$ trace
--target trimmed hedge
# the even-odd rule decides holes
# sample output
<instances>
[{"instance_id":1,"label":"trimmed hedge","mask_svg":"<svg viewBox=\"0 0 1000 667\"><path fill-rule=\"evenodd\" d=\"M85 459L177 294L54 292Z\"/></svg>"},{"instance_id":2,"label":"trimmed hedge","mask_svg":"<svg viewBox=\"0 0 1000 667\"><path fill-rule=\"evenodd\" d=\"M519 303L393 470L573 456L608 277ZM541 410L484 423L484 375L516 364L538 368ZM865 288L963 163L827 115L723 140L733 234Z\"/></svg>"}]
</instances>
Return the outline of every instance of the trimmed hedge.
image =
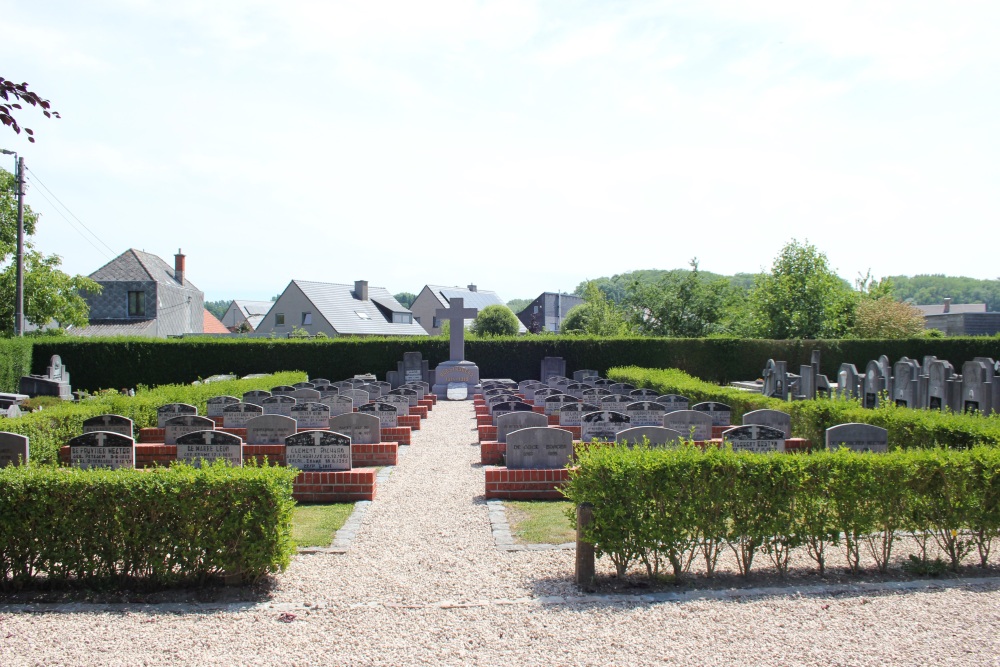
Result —
<instances>
[{"instance_id":1,"label":"trimmed hedge","mask_svg":"<svg viewBox=\"0 0 1000 667\"><path fill-rule=\"evenodd\" d=\"M959 414L948 412L903 408L886 401L877 409L864 409L857 400L839 399L822 399L788 402L735 388L721 386L695 378L677 369L658 369L626 367L610 369L608 376L615 380L653 389L664 394L673 393L685 395L694 402L717 401L730 405L734 424L739 424L744 413L758 409L774 409L791 414L793 435L809 439L814 449L824 447L826 428L845 423L866 423L888 429L890 449L947 447L954 448L967 448L979 445L1000 446L1000 415Z\"/></svg>"},{"instance_id":2,"label":"trimmed hedge","mask_svg":"<svg viewBox=\"0 0 1000 667\"><path fill-rule=\"evenodd\" d=\"M227 467L223 461L197 469L181 464L149 470L85 470L33 466L0 468L0 587L7 589L36 585L92 584L161 586L202 581L209 577L238 574L249 581L286 568L295 550L291 537L292 483L297 471L279 467Z\"/></svg>"},{"instance_id":3,"label":"trimmed hedge","mask_svg":"<svg viewBox=\"0 0 1000 667\"><path fill-rule=\"evenodd\" d=\"M936 339L803 341L799 340L622 338L541 335L504 338L467 338L466 357L479 365L482 377L508 377L519 380L538 379L541 359L548 355L565 357L568 370L591 368L603 373L612 367L630 365L654 368L677 368L717 383L758 378L768 358L787 360L790 370L807 363L812 349L822 350L822 372L834 377L842 362L855 363L861 371L868 361L884 353L894 360L904 355L915 359L932 354L952 362L957 367L977 356L1000 357L1000 338L977 337ZM337 380L363 372L382 374L395 368L405 351L420 351L432 367L448 359L448 342L441 337L343 338L321 340L188 338L180 340L137 338L90 339L69 337L54 339L41 339L34 343L32 369L43 374L52 354L59 354L70 371L74 388L90 390L190 382L213 374L230 373L239 375L277 371L292 368L301 369L311 376Z\"/></svg>"},{"instance_id":4,"label":"trimmed hedge","mask_svg":"<svg viewBox=\"0 0 1000 667\"><path fill-rule=\"evenodd\" d=\"M12 419L0 418L0 429L28 436L30 463L35 464L57 464L59 448L67 443L69 439L82 433L82 424L85 419L102 414L117 414L132 419L137 429L156 426L156 410L159 406L176 402L194 404L201 415L205 415L207 398L220 395L233 395L239 398L244 392L256 389L267 389L280 385L288 385L305 380L305 373L294 371L275 374L264 378L215 382L198 385L168 385L151 389L140 386L133 398L114 391L100 394L76 403L66 402Z\"/></svg>"},{"instance_id":5,"label":"trimmed hedge","mask_svg":"<svg viewBox=\"0 0 1000 667\"><path fill-rule=\"evenodd\" d=\"M756 554L765 554L779 573L787 572L790 549L805 546L821 572L838 549L851 570L858 571L861 552L871 554L883 572L896 554L896 536L903 531L938 544L954 571L970 553L985 567L1000 526L1000 449L898 451L887 454L858 454L845 449L804 456L739 453L726 449L685 446L673 449L611 447L579 448L577 464L563 492L574 504L593 503L593 521L583 536L603 555L609 556L622 576L631 564L642 563L652 578L668 568L675 577L683 575L697 556L703 560L711 577L720 551L728 549L736 555L741 575L750 574ZM911 554L920 562L926 562L926 553Z\"/></svg>"},{"instance_id":6,"label":"trimmed hedge","mask_svg":"<svg viewBox=\"0 0 1000 667\"><path fill-rule=\"evenodd\" d=\"M19 390L19 381L22 376L30 374L33 362L33 343L31 338L0 338L0 392L15 393Z\"/></svg>"}]
</instances>

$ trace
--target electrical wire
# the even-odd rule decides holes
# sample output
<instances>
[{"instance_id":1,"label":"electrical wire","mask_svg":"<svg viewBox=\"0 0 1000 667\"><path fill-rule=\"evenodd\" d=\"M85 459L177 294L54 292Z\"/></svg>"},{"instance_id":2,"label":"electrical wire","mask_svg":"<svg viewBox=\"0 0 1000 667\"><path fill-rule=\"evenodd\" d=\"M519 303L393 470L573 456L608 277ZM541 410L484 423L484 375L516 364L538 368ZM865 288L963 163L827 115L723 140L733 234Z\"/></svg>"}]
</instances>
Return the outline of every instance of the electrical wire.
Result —
<instances>
[{"instance_id":1,"label":"electrical wire","mask_svg":"<svg viewBox=\"0 0 1000 667\"><path fill-rule=\"evenodd\" d=\"M41 187L50 194L55 201L64 209L95 239L109 251L111 252L111 256L102 251L100 252L110 259L114 257L115 251L96 234L57 197L54 192L45 185L38 176L31 168L25 167L26 170ZM54 208L59 212L58 208L53 205ZM51 205L52 201L48 201Z\"/></svg>"},{"instance_id":2,"label":"electrical wire","mask_svg":"<svg viewBox=\"0 0 1000 667\"><path fill-rule=\"evenodd\" d=\"M68 219L50 199L42 192L38 190L38 194L49 203L58 214L85 240L97 251L110 260L114 258L103 250L99 247L77 228L72 221Z\"/></svg>"}]
</instances>

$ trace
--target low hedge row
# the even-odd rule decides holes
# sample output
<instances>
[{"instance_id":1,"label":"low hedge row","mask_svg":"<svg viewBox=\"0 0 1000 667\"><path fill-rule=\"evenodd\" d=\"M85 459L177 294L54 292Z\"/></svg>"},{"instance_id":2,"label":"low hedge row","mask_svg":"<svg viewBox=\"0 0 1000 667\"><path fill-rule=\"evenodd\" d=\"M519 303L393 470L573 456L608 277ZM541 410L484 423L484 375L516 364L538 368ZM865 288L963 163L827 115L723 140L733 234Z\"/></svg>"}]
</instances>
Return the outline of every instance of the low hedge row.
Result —
<instances>
[{"instance_id":1,"label":"low hedge row","mask_svg":"<svg viewBox=\"0 0 1000 667\"><path fill-rule=\"evenodd\" d=\"M921 553L911 554L926 563L928 543L937 543L954 570L972 553L984 567L1000 527L1000 448L898 451L887 454L859 454L845 450L800 456L736 453L729 449L682 447L674 449L627 448L619 447L583 448L564 492L574 504L593 503L593 521L583 537L596 545L597 554L609 556L622 576L632 563L642 563L651 577L668 568L680 577L700 555L711 577L721 550L729 549L735 554L741 574L750 574L757 553L765 553L779 573L787 572L790 549L805 546L821 572L839 546L851 571L859 570L861 553L871 554L881 572L891 564L899 533L911 533L924 545Z\"/></svg>"},{"instance_id":2,"label":"low hedge row","mask_svg":"<svg viewBox=\"0 0 1000 667\"><path fill-rule=\"evenodd\" d=\"M292 484L296 471L280 467L229 467L220 462L197 469L182 464L151 470L83 470L36 466L0 468L0 586L7 589L28 586L73 584L142 585L158 586L201 581L209 577L238 574L248 581L286 568L295 549L291 538Z\"/></svg>"},{"instance_id":3,"label":"low hedge row","mask_svg":"<svg viewBox=\"0 0 1000 667\"><path fill-rule=\"evenodd\" d=\"M675 393L689 397L694 402L717 401L730 405L733 410L733 424L739 424L743 413L759 409L775 409L791 414L793 434L810 440L814 448L824 446L826 428L842 423L866 423L886 428L889 433L889 445L891 449L946 447L965 448L980 445L1000 446L1000 415L959 414L932 410L921 410L898 407L884 400L880 408L864 409L857 400L832 398L789 402L700 380L678 369L655 369L630 366L610 369L607 376L615 380L653 389L664 394Z\"/></svg>"},{"instance_id":4,"label":"low hedge row","mask_svg":"<svg viewBox=\"0 0 1000 667\"><path fill-rule=\"evenodd\" d=\"M263 378L224 381L195 385L167 385L154 388L139 386L134 397L123 395L116 391L105 392L75 403L66 403L45 407L41 410L14 418L0 418L0 429L29 436L30 460L33 464L57 464L58 450L71 438L81 434L83 420L101 414L118 414L132 419L136 428L156 426L156 410L159 406L176 402L196 405L200 414L206 414L206 399L220 395L230 395L241 397L244 392L256 389L267 389L280 385L288 385L305 380L305 374L297 371L277 373Z\"/></svg>"}]
</instances>

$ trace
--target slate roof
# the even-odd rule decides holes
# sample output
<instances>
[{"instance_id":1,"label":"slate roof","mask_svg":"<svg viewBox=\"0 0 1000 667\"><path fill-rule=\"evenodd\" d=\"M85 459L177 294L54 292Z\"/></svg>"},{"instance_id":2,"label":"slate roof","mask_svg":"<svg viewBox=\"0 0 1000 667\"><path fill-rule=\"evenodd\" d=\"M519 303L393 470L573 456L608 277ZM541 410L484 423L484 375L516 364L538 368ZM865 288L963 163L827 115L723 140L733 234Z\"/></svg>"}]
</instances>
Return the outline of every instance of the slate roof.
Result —
<instances>
[{"instance_id":1,"label":"slate roof","mask_svg":"<svg viewBox=\"0 0 1000 667\"><path fill-rule=\"evenodd\" d=\"M158 256L135 249L129 249L88 276L95 281L152 281L173 286L179 286L174 277L174 269ZM184 277L184 287L196 290L199 289Z\"/></svg>"},{"instance_id":2,"label":"slate roof","mask_svg":"<svg viewBox=\"0 0 1000 667\"><path fill-rule=\"evenodd\" d=\"M155 335L156 319L134 321L112 320L92 320L87 326L78 328L71 328L66 331L69 335L90 337L101 336L146 336Z\"/></svg>"},{"instance_id":3,"label":"slate roof","mask_svg":"<svg viewBox=\"0 0 1000 667\"><path fill-rule=\"evenodd\" d=\"M210 334L230 334L229 330L222 323L219 319L214 316L211 312L204 308L203 319L203 333Z\"/></svg>"},{"instance_id":4,"label":"slate roof","mask_svg":"<svg viewBox=\"0 0 1000 667\"><path fill-rule=\"evenodd\" d=\"M383 287L368 286L369 301L362 301L354 297L354 285L350 285L294 280L292 281L339 334L346 335L354 334L375 335L402 335L427 336L426 332L420 324L413 321L408 324L391 322L391 313L411 313L403 306ZM367 315L367 319L358 315L359 312ZM383 311L389 312L389 321Z\"/></svg>"},{"instance_id":5,"label":"slate roof","mask_svg":"<svg viewBox=\"0 0 1000 667\"><path fill-rule=\"evenodd\" d=\"M982 313L987 312L986 303L972 304L957 304L951 303L946 314L944 304L917 305L916 307L921 311L923 315L961 314L966 313Z\"/></svg>"},{"instance_id":6,"label":"slate roof","mask_svg":"<svg viewBox=\"0 0 1000 667\"><path fill-rule=\"evenodd\" d=\"M238 308L253 330L256 330L274 303L273 301L260 301L234 300L233 302Z\"/></svg>"},{"instance_id":7,"label":"slate roof","mask_svg":"<svg viewBox=\"0 0 1000 667\"><path fill-rule=\"evenodd\" d=\"M451 286L426 285L444 308L449 306L452 298L463 298L463 305L467 308L475 308L480 311L487 306L494 305L506 306L505 302L494 292L489 290L482 290L472 291L466 288ZM519 322L519 330L522 334L527 331L523 324ZM469 319L464 321L466 327L470 326L473 320Z\"/></svg>"}]
</instances>

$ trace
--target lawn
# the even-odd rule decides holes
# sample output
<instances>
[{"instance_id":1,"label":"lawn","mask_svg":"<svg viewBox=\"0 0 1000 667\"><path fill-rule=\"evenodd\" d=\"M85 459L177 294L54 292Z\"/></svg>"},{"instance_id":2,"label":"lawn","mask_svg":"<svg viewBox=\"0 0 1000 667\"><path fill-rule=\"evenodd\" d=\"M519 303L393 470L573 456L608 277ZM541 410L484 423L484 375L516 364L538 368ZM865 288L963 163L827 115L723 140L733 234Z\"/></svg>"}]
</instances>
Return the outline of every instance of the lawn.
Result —
<instances>
[{"instance_id":1,"label":"lawn","mask_svg":"<svg viewBox=\"0 0 1000 667\"><path fill-rule=\"evenodd\" d=\"M298 547L329 546L333 541L334 535L343 525L354 509L354 503L336 503L334 504L300 504L295 507L292 519L292 537Z\"/></svg>"},{"instance_id":2,"label":"lawn","mask_svg":"<svg viewBox=\"0 0 1000 667\"><path fill-rule=\"evenodd\" d=\"M574 541L576 537L575 524L566 517L566 511L573 507L572 503L567 501L504 501L510 530L516 542L535 544L561 544Z\"/></svg>"}]
</instances>

